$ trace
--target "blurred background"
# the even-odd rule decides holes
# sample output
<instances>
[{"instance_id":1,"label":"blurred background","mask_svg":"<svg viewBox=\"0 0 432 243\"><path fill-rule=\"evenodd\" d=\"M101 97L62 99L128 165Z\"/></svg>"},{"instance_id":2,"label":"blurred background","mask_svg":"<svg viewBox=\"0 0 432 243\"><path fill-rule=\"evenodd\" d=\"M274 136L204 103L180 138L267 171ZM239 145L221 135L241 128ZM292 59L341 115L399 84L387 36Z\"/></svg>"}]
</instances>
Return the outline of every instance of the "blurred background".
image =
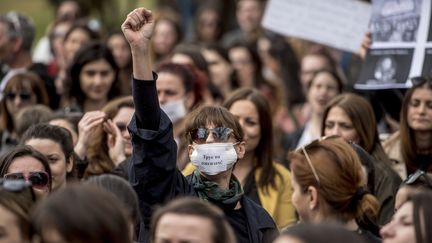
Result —
<instances>
[{"instance_id":1,"label":"blurred background","mask_svg":"<svg viewBox=\"0 0 432 243\"><path fill-rule=\"evenodd\" d=\"M154 5L155 0L78 0L84 8L84 11L94 18L96 19L100 19L108 29L119 28L127 13L132 9L138 6L144 6L151 9ZM43 36L47 33L50 21L54 19L55 6L61 1L59 0L0 0L0 12L17 11L29 16L33 19L36 27L36 36L34 44Z\"/></svg>"}]
</instances>

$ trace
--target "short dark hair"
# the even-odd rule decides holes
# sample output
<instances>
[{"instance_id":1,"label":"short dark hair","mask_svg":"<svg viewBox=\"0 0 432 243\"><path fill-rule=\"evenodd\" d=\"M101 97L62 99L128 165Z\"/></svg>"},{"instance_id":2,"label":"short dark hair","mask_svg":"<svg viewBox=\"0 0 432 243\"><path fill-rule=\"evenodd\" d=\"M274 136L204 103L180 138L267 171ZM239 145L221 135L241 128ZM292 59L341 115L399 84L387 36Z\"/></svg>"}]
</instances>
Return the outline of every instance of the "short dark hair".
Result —
<instances>
[{"instance_id":1,"label":"short dark hair","mask_svg":"<svg viewBox=\"0 0 432 243\"><path fill-rule=\"evenodd\" d=\"M74 177L75 162L74 159L75 158L73 141L72 140L72 136L68 130L62 127L57 126L44 123L40 124L37 124L30 127L23 135L21 139L20 144L24 145L28 141L31 139L47 139L51 140L60 145L60 146L65 157L66 164L70 161L70 158L72 158L73 168L71 172L67 174L69 178Z\"/></svg>"},{"instance_id":2,"label":"short dark hair","mask_svg":"<svg viewBox=\"0 0 432 243\"><path fill-rule=\"evenodd\" d=\"M220 209L213 205L208 202L206 202L194 197L182 197L174 200L169 203L163 207L159 208L153 215L151 223L150 232L151 241L154 242L155 237L158 223L163 216L167 214L173 214L195 216L204 218L210 220L213 230L212 235L213 243L235 243L236 241L233 231L224 214Z\"/></svg>"},{"instance_id":3,"label":"short dark hair","mask_svg":"<svg viewBox=\"0 0 432 243\"><path fill-rule=\"evenodd\" d=\"M114 194L122 203L127 213L127 216L131 218L136 225L140 222L140 218L138 202L138 197L136 193L130 184L127 180L119 176L110 174L103 174L101 175L93 176L89 177L85 183L91 185L97 186L97 187L105 189L110 192Z\"/></svg>"},{"instance_id":4,"label":"short dark hair","mask_svg":"<svg viewBox=\"0 0 432 243\"><path fill-rule=\"evenodd\" d=\"M86 242L101 243L105 242L120 243L131 242L129 234L129 229L125 212L122 209L121 203L109 192L93 186L76 184L69 186L63 190L59 191L42 201L34 210L32 216L32 221L36 231L43 239L42 230L48 228L56 230L63 238L73 242Z\"/></svg>"},{"instance_id":5,"label":"short dark hair","mask_svg":"<svg viewBox=\"0 0 432 243\"><path fill-rule=\"evenodd\" d=\"M243 141L244 134L241 126L236 118L226 108L218 106L202 106L192 111L188 116L186 120L185 131L185 135L190 145L193 142L190 134L194 129L204 127L212 123L214 126L221 126L233 129L233 135L238 142Z\"/></svg>"},{"instance_id":6,"label":"short dark hair","mask_svg":"<svg viewBox=\"0 0 432 243\"><path fill-rule=\"evenodd\" d=\"M25 107L18 112L16 118L15 124L16 128L15 129L18 139L21 138L24 133L33 125L34 125L47 122L52 119L53 115L54 117L54 112L48 106L40 104L36 104L38 105Z\"/></svg>"}]
</instances>

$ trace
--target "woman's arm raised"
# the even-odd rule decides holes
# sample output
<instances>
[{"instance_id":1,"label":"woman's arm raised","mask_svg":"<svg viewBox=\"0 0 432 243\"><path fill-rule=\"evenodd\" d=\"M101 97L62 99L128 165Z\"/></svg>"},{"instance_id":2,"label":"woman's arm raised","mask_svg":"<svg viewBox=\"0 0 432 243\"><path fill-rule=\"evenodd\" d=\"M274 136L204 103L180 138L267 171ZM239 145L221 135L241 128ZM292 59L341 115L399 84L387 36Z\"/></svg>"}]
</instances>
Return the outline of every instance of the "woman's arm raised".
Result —
<instances>
[{"instance_id":1,"label":"woman's arm raised","mask_svg":"<svg viewBox=\"0 0 432 243\"><path fill-rule=\"evenodd\" d=\"M144 8L137 8L127 15L127 17L121 27L125 37L129 43L131 48L133 63L133 75L135 79L144 80L153 80L152 69L149 50L150 46L150 40L153 33L154 25L154 19L151 11Z\"/></svg>"}]
</instances>

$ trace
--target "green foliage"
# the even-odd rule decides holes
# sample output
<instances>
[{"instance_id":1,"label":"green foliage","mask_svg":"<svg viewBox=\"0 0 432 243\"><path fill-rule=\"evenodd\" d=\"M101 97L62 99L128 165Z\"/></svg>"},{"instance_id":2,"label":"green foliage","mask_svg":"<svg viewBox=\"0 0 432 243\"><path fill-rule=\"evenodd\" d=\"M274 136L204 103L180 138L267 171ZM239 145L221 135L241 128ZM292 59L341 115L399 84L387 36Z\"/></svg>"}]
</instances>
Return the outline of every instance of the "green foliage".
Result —
<instances>
[{"instance_id":1,"label":"green foliage","mask_svg":"<svg viewBox=\"0 0 432 243\"><path fill-rule=\"evenodd\" d=\"M152 9L154 0L78 0L84 7L84 12L95 18L100 19L101 21L108 31L120 30L120 26L128 13L133 9L139 6L143 6ZM35 23L36 31L36 39L34 45L40 37L46 34L47 31L51 22L54 18L54 14L55 8L61 0L0 0L0 12L16 11L31 17Z\"/></svg>"},{"instance_id":2,"label":"green foliage","mask_svg":"<svg viewBox=\"0 0 432 243\"><path fill-rule=\"evenodd\" d=\"M79 2L83 9L84 14L92 16L100 20L104 26L108 31L113 30L119 30L121 24L128 12L132 9L136 7L138 0L76 0ZM54 7L58 5L62 0L47 0L50 5Z\"/></svg>"}]
</instances>

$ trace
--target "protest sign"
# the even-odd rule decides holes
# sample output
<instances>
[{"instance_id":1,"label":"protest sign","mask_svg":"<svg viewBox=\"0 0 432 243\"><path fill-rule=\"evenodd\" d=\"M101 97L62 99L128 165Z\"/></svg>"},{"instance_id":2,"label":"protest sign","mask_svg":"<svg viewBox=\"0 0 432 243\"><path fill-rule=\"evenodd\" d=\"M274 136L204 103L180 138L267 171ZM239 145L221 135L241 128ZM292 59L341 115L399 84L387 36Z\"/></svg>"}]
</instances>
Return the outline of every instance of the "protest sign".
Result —
<instances>
[{"instance_id":1,"label":"protest sign","mask_svg":"<svg viewBox=\"0 0 432 243\"><path fill-rule=\"evenodd\" d=\"M432 45L431 16L431 0L373 0L372 15L370 25L370 29L372 36L372 46L368 51L358 80L354 87L357 89L379 89L408 88L411 86L410 77L431 74L432 62Z\"/></svg>"},{"instance_id":2,"label":"protest sign","mask_svg":"<svg viewBox=\"0 0 432 243\"><path fill-rule=\"evenodd\" d=\"M368 23L371 15L371 5L362 1L350 0L270 0L267 4L262 23L263 27L265 28L284 35L304 39L336 48L353 52L357 52L360 46L364 34L367 30Z\"/></svg>"}]
</instances>

